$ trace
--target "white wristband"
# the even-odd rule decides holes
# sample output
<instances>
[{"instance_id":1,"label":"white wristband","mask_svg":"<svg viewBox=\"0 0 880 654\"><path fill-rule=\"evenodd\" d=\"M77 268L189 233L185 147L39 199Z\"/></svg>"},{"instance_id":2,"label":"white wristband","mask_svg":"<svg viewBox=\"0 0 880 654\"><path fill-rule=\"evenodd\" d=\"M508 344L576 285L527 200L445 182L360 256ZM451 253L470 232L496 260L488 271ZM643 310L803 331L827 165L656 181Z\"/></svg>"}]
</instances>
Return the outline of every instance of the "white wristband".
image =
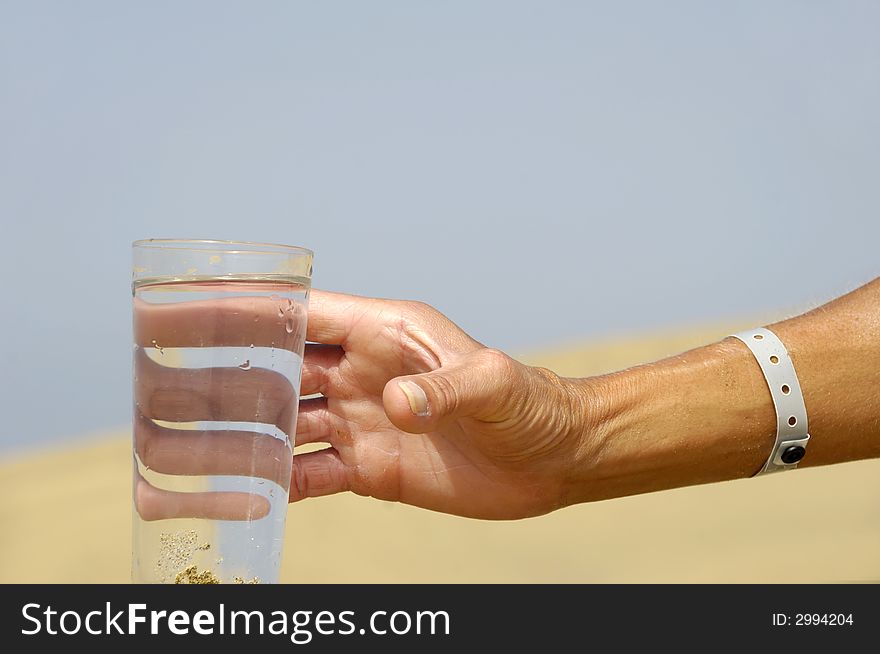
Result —
<instances>
[{"instance_id":1,"label":"white wristband","mask_svg":"<svg viewBox=\"0 0 880 654\"><path fill-rule=\"evenodd\" d=\"M757 328L731 335L747 345L757 360L769 387L777 418L777 431L775 444L768 459L763 467L756 475L792 469L796 468L799 461L804 457L809 439L807 413L800 385L791 359L781 340L771 331L765 328Z\"/></svg>"}]
</instances>

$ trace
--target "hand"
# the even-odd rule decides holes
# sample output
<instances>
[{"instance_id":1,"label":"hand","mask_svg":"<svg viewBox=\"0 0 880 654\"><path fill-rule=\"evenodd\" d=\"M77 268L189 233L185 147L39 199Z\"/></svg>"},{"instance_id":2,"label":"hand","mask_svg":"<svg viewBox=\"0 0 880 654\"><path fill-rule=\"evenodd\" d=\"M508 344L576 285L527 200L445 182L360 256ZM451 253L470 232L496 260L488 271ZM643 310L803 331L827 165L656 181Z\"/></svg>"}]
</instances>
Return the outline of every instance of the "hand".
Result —
<instances>
[{"instance_id":1,"label":"hand","mask_svg":"<svg viewBox=\"0 0 880 654\"><path fill-rule=\"evenodd\" d=\"M435 310L421 303L382 300L313 291L308 315L308 338L302 370L301 394L323 396L300 401L295 443L327 442L331 448L292 457L287 438L294 430L296 384L275 369L222 364L218 348L237 348L247 353L273 348L275 362L303 348L302 315L295 316L296 330L286 330L285 303L265 297L238 297L173 304L135 303L135 406L135 442L139 465L134 504L143 520L191 517L236 520L260 518L270 510L260 479L275 481L294 500L346 491L472 517L517 518L548 512L567 503L574 463L582 447L584 389L547 371L522 365L501 352L484 347ZM180 492L167 475L179 478L223 475L254 479L238 492ZM254 416L283 437L229 428L230 423L254 422ZM193 367L181 358L188 347L209 354L210 367Z\"/></svg>"},{"instance_id":2,"label":"hand","mask_svg":"<svg viewBox=\"0 0 880 654\"><path fill-rule=\"evenodd\" d=\"M308 341L302 375L302 395L319 394L323 397L301 400L295 443L328 442L331 448L294 456L290 495L291 501L345 491L470 517L496 519L520 518L545 513L567 504L574 463L592 446L581 439L585 429L583 385L575 385L544 369L525 366L497 350L485 348L433 308L421 303L381 300L313 290L309 306Z\"/></svg>"}]
</instances>

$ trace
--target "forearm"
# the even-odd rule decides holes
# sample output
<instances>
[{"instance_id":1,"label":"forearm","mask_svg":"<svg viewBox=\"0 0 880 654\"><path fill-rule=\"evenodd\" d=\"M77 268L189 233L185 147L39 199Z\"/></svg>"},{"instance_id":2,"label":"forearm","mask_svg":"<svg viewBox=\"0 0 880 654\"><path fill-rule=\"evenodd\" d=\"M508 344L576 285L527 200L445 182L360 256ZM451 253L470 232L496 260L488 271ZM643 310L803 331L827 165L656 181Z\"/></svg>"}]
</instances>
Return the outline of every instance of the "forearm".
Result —
<instances>
[{"instance_id":1,"label":"forearm","mask_svg":"<svg viewBox=\"0 0 880 654\"><path fill-rule=\"evenodd\" d=\"M614 374L574 382L584 410L582 442L573 470L569 501L579 502L752 476L762 467L775 441L776 418L769 390L752 353L737 339L728 339L681 355ZM880 368L880 279L805 315L769 326L788 347L805 397L812 439L802 467L880 456L880 393L876 390Z\"/></svg>"}]
</instances>

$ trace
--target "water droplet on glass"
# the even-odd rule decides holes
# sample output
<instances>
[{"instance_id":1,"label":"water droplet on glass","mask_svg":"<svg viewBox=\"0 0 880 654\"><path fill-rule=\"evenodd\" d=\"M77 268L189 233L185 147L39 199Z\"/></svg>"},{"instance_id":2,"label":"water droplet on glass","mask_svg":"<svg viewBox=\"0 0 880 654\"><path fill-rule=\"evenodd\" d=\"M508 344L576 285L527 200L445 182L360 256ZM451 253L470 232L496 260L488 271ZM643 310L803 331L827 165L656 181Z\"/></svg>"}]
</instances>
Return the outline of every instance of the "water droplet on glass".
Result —
<instances>
[{"instance_id":1,"label":"water droplet on glass","mask_svg":"<svg viewBox=\"0 0 880 654\"><path fill-rule=\"evenodd\" d=\"M151 342L154 348L158 350L161 356L164 354L164 348L163 348L159 345L155 339L154 338Z\"/></svg>"},{"instance_id":2,"label":"water droplet on glass","mask_svg":"<svg viewBox=\"0 0 880 654\"><path fill-rule=\"evenodd\" d=\"M285 322L285 328L287 333L289 334L293 332L295 328L295 322L293 317L289 316Z\"/></svg>"},{"instance_id":3,"label":"water droplet on glass","mask_svg":"<svg viewBox=\"0 0 880 654\"><path fill-rule=\"evenodd\" d=\"M252 342L250 345L251 350L252 349L254 348L254 344Z\"/></svg>"},{"instance_id":4,"label":"water droplet on glass","mask_svg":"<svg viewBox=\"0 0 880 654\"><path fill-rule=\"evenodd\" d=\"M240 364L239 365L238 367L243 370L250 370L251 368L250 360L249 359L244 362Z\"/></svg>"}]
</instances>

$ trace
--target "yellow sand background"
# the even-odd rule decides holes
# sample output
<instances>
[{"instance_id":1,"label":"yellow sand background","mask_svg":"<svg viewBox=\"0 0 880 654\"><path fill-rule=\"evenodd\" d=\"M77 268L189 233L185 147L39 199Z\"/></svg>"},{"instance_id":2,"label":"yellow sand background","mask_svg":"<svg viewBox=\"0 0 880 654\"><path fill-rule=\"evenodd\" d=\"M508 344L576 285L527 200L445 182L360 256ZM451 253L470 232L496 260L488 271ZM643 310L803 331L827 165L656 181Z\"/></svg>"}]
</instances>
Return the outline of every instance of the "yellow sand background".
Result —
<instances>
[{"instance_id":1,"label":"yellow sand background","mask_svg":"<svg viewBox=\"0 0 880 654\"><path fill-rule=\"evenodd\" d=\"M282 574L284 582L811 582L880 580L880 459L746 480L676 490L573 507L546 516L517 522L487 522L464 519L348 495L306 501L290 507ZM129 433L117 432L0 462L0 582L128 582L130 560L131 465ZM722 327L566 348L519 358L573 376L593 374L651 360L717 339L732 330Z\"/></svg>"}]
</instances>

